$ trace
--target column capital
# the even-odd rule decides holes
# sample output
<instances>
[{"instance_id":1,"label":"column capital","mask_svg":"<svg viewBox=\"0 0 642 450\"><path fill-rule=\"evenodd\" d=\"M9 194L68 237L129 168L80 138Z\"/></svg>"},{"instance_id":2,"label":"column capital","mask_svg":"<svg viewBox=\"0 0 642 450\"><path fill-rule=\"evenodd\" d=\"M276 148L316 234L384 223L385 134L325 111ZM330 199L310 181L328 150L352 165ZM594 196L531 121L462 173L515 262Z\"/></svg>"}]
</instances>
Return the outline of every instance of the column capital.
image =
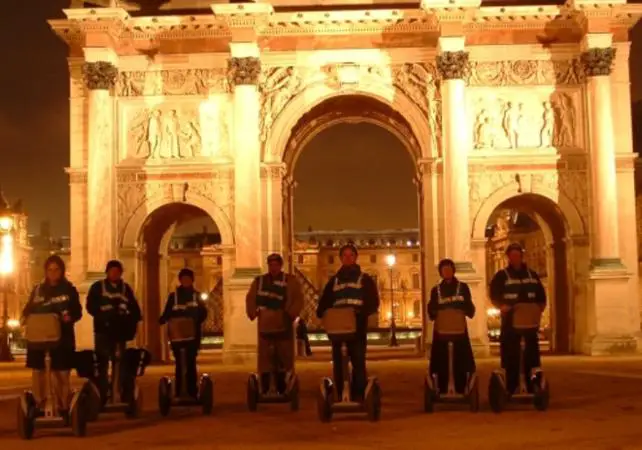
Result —
<instances>
[{"instance_id":1,"label":"column capital","mask_svg":"<svg viewBox=\"0 0 642 450\"><path fill-rule=\"evenodd\" d=\"M244 57L232 57L228 59L227 77L228 81L231 86L250 85L258 85L261 73L261 63L260 58L252 56L248 56Z\"/></svg>"},{"instance_id":2,"label":"column capital","mask_svg":"<svg viewBox=\"0 0 642 450\"><path fill-rule=\"evenodd\" d=\"M273 180L282 180L284 176L285 176L287 172L287 166L283 163L266 163L262 165L261 170L261 174L262 178L267 178Z\"/></svg>"},{"instance_id":3,"label":"column capital","mask_svg":"<svg viewBox=\"0 0 642 450\"><path fill-rule=\"evenodd\" d=\"M616 49L612 47L599 48L598 47L588 49L581 54L581 62L584 72L587 77L605 76L609 76L613 69L613 65L616 55Z\"/></svg>"},{"instance_id":4,"label":"column capital","mask_svg":"<svg viewBox=\"0 0 642 450\"><path fill-rule=\"evenodd\" d=\"M85 84L89 90L109 90L114 87L118 74L118 70L111 62L103 61L98 61L94 62L85 62L82 67L82 73Z\"/></svg>"},{"instance_id":5,"label":"column capital","mask_svg":"<svg viewBox=\"0 0 642 450\"><path fill-rule=\"evenodd\" d=\"M436 61L437 70L440 76L445 80L449 80L464 79L469 69L469 53L465 51L462 50L458 51L443 51L437 56Z\"/></svg>"}]
</instances>

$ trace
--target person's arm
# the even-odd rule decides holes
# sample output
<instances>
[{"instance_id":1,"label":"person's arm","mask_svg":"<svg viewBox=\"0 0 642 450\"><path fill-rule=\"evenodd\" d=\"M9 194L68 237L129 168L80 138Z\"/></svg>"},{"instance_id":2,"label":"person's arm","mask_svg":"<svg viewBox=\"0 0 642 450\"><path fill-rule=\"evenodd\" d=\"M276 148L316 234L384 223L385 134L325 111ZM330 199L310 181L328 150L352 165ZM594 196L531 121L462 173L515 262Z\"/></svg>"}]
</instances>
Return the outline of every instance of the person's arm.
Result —
<instances>
[{"instance_id":1,"label":"person's arm","mask_svg":"<svg viewBox=\"0 0 642 450\"><path fill-rule=\"evenodd\" d=\"M175 293L173 292L168 295L168 296L163 312L159 320L159 324L163 325L167 323L170 317L170 315L174 305L174 301Z\"/></svg>"},{"instance_id":2,"label":"person's arm","mask_svg":"<svg viewBox=\"0 0 642 450\"><path fill-rule=\"evenodd\" d=\"M465 308L465 312L466 316L472 319L474 317L476 310L475 306L472 300L472 294L469 287L467 283L461 283L461 294L464 299Z\"/></svg>"},{"instance_id":3,"label":"person's arm","mask_svg":"<svg viewBox=\"0 0 642 450\"><path fill-rule=\"evenodd\" d=\"M256 319L257 315L257 307L256 298L258 287L259 277L256 277L252 283L248 292L246 296L246 314L248 318L252 321Z\"/></svg>"},{"instance_id":4,"label":"person's arm","mask_svg":"<svg viewBox=\"0 0 642 450\"><path fill-rule=\"evenodd\" d=\"M375 314L379 311L380 303L380 299L377 286L375 282L371 276L367 274L364 274L362 279L365 296L364 313L368 316Z\"/></svg>"},{"instance_id":5,"label":"person's arm","mask_svg":"<svg viewBox=\"0 0 642 450\"><path fill-rule=\"evenodd\" d=\"M80 297L78 292L75 286L70 286L70 296L67 310L63 312L63 319L65 315L69 317L69 322L74 323L78 322L82 316L82 306L80 302Z\"/></svg>"},{"instance_id":6,"label":"person's arm","mask_svg":"<svg viewBox=\"0 0 642 450\"><path fill-rule=\"evenodd\" d=\"M438 291L437 293L438 286L434 286L430 292L430 296L429 301L427 307L428 318L434 321L437 315L439 303L438 298Z\"/></svg>"},{"instance_id":7,"label":"person's arm","mask_svg":"<svg viewBox=\"0 0 642 450\"><path fill-rule=\"evenodd\" d=\"M494 276L491 281L489 288L489 294L491 302L495 308L501 309L505 305L503 297L504 286L506 281L506 276L504 271L498 271Z\"/></svg>"},{"instance_id":8,"label":"person's arm","mask_svg":"<svg viewBox=\"0 0 642 450\"><path fill-rule=\"evenodd\" d=\"M535 286L536 301L540 306L543 312L547 304L547 298L546 291L540 278L538 274L532 271L532 275L536 280L537 282Z\"/></svg>"},{"instance_id":9,"label":"person's arm","mask_svg":"<svg viewBox=\"0 0 642 450\"><path fill-rule=\"evenodd\" d=\"M290 318L293 320L300 315L304 305L303 291L301 285L294 275L287 276L287 298L286 302L285 309Z\"/></svg>"},{"instance_id":10,"label":"person's arm","mask_svg":"<svg viewBox=\"0 0 642 450\"><path fill-rule=\"evenodd\" d=\"M125 284L125 290L129 305L128 309L132 319L136 324L142 320L142 313L138 302L132 289L129 284Z\"/></svg>"},{"instance_id":11,"label":"person's arm","mask_svg":"<svg viewBox=\"0 0 642 450\"><path fill-rule=\"evenodd\" d=\"M332 277L325 286L319 301L316 312L317 317L321 319L324 315L325 311L333 306L334 299L333 292L334 277Z\"/></svg>"},{"instance_id":12,"label":"person's arm","mask_svg":"<svg viewBox=\"0 0 642 450\"><path fill-rule=\"evenodd\" d=\"M86 298L86 303L85 307L89 315L93 317L97 317L101 314L101 310L102 292L101 282L95 282L90 288Z\"/></svg>"}]
</instances>

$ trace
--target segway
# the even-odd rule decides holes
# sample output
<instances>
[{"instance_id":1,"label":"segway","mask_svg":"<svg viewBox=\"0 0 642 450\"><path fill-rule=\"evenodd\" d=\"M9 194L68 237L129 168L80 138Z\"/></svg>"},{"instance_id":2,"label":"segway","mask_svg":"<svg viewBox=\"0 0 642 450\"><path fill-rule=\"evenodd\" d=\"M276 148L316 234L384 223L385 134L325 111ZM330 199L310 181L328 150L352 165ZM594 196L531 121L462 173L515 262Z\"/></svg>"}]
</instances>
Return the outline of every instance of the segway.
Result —
<instances>
[{"instance_id":1,"label":"segway","mask_svg":"<svg viewBox=\"0 0 642 450\"><path fill-rule=\"evenodd\" d=\"M124 413L127 418L137 418L142 410L143 404L142 392L138 385L136 378L143 375L146 367L151 359L148 351L143 349L126 349L126 342L116 342L114 351L109 362L109 389L106 403L103 405L96 379L87 381L82 390L90 397L89 414L89 420L96 420L98 413ZM123 357L127 358L132 366L131 360L136 362L133 386L128 389L122 383L120 379Z\"/></svg>"},{"instance_id":2,"label":"segway","mask_svg":"<svg viewBox=\"0 0 642 450\"><path fill-rule=\"evenodd\" d=\"M329 338L334 343L341 342L343 386L341 397L339 398L333 380L327 377L322 380L317 400L317 408L318 416L321 422L330 422L334 413L365 413L370 421L379 421L381 411L381 391L378 379L374 377L368 378L363 401L356 401L351 394L351 371L347 346L350 341L357 338L356 333L357 329L356 314L353 308L347 307L343 308L332 308L326 311L323 320L324 327Z\"/></svg>"},{"instance_id":3,"label":"segway","mask_svg":"<svg viewBox=\"0 0 642 450\"><path fill-rule=\"evenodd\" d=\"M182 371L182 382L179 398L174 398L173 383L171 378L166 376L162 378L159 383L158 393L159 411L162 416L167 416L172 407L184 407L201 406L203 415L209 415L212 413L214 401L214 385L212 380L208 374L202 374L200 378L197 398L188 397L187 388L187 374L185 348L180 348L180 355ZM197 339L196 325L193 318L185 317L177 317L169 320L168 325L169 340L173 344L187 343Z\"/></svg>"},{"instance_id":4,"label":"segway","mask_svg":"<svg viewBox=\"0 0 642 450\"><path fill-rule=\"evenodd\" d=\"M61 415L58 399L54 390L52 379L51 358L51 350L58 346L61 338L61 328L60 319L57 314L32 314L26 320L26 336L28 344L31 348L36 348L45 351L45 367L46 395L44 411L39 409L32 391L25 391L19 401L17 411L18 433L21 438L27 440L32 438L36 427L53 428L70 426L74 435L82 438L86 433L86 417L85 410L86 396L80 391L74 391L70 393L69 413L68 417Z\"/></svg>"},{"instance_id":5,"label":"segway","mask_svg":"<svg viewBox=\"0 0 642 450\"><path fill-rule=\"evenodd\" d=\"M435 322L435 328L441 339L447 339L448 355L448 382L446 392L440 392L438 374L428 374L425 379L424 388L424 411L428 413L433 412L435 403L441 402L468 403L471 412L478 412L479 408L479 394L478 379L475 372L467 373L467 378L464 393L458 393L455 386L454 367L454 339L465 339L466 331L466 319L463 311L456 309L445 309L438 312L437 320Z\"/></svg>"},{"instance_id":6,"label":"segway","mask_svg":"<svg viewBox=\"0 0 642 450\"><path fill-rule=\"evenodd\" d=\"M542 369L538 367L531 370L530 374L526 374L524 361L525 343L525 333L538 332L541 313L540 305L533 303L516 303L513 308L513 327L520 336L520 371L519 386L516 393L508 392L506 380L506 369L498 369L492 372L489 384L489 401L491 409L498 414L504 410L508 402L531 402L538 411L546 411L549 404L549 386ZM527 375L530 379L532 392L528 391Z\"/></svg>"},{"instance_id":7,"label":"segway","mask_svg":"<svg viewBox=\"0 0 642 450\"><path fill-rule=\"evenodd\" d=\"M287 322L286 313L280 309L271 309L260 307L259 312L259 333L262 338L267 340L269 357L271 363L269 385L266 390L262 383L260 372L250 374L247 385L247 404L249 411L254 412L258 410L258 403L289 403L291 411L299 411L299 379L294 370L286 372L285 392L279 393L277 383L277 376L284 368L277 351L277 340L288 338L288 332L293 338L294 332ZM294 353L294 341L291 349Z\"/></svg>"}]
</instances>

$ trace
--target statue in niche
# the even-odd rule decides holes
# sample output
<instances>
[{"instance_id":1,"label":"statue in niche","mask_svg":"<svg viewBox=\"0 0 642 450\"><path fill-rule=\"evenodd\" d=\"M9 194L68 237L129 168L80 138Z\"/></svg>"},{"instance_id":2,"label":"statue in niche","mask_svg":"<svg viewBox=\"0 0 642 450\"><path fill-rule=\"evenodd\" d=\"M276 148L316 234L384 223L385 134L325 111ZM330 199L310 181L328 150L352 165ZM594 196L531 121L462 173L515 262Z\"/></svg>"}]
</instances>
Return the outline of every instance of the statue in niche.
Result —
<instances>
[{"instance_id":1,"label":"statue in niche","mask_svg":"<svg viewBox=\"0 0 642 450\"><path fill-rule=\"evenodd\" d=\"M137 136L136 141L136 156L144 158L158 158L160 155L162 140L162 114L160 110L153 110L145 120L131 128L131 132Z\"/></svg>"},{"instance_id":2,"label":"statue in niche","mask_svg":"<svg viewBox=\"0 0 642 450\"><path fill-rule=\"evenodd\" d=\"M480 149L487 149L495 147L495 133L493 119L487 109L482 109L476 120L474 138L475 136L475 148Z\"/></svg>"},{"instance_id":3,"label":"statue in niche","mask_svg":"<svg viewBox=\"0 0 642 450\"><path fill-rule=\"evenodd\" d=\"M168 115L164 124L165 142L164 156L170 158L176 158L180 157L180 144L179 140L180 132L180 126L176 111L177 110L171 110Z\"/></svg>"},{"instance_id":4,"label":"statue in niche","mask_svg":"<svg viewBox=\"0 0 642 450\"><path fill-rule=\"evenodd\" d=\"M575 128L576 119L573 101L570 95L566 94L562 94L558 96L556 103L558 114L558 121L559 127L557 135L557 140L556 144L561 147L570 147L574 145L574 138L573 131Z\"/></svg>"},{"instance_id":5,"label":"statue in niche","mask_svg":"<svg viewBox=\"0 0 642 450\"><path fill-rule=\"evenodd\" d=\"M542 128L540 132L540 147L551 147L553 144L553 140L555 124L555 112L550 102L543 102L543 124Z\"/></svg>"},{"instance_id":6,"label":"statue in niche","mask_svg":"<svg viewBox=\"0 0 642 450\"><path fill-rule=\"evenodd\" d=\"M522 115L522 106L521 104L517 106L514 102L507 102L504 114L502 125L507 139L511 148L513 149L518 148L518 144Z\"/></svg>"}]
</instances>

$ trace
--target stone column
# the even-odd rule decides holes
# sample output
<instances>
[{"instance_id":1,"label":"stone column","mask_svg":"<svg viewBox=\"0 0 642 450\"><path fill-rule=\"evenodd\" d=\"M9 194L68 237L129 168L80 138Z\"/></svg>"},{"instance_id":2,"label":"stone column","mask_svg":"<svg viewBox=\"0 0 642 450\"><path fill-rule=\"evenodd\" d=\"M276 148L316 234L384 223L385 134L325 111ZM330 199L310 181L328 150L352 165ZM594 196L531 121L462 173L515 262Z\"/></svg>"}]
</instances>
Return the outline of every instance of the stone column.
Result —
<instances>
[{"instance_id":1,"label":"stone column","mask_svg":"<svg viewBox=\"0 0 642 450\"><path fill-rule=\"evenodd\" d=\"M264 166L265 174L265 186L266 190L265 194L266 206L266 229L267 243L266 254L275 253L283 254L284 235L283 231L283 180L285 168L282 164L272 164Z\"/></svg>"},{"instance_id":2,"label":"stone column","mask_svg":"<svg viewBox=\"0 0 642 450\"><path fill-rule=\"evenodd\" d=\"M224 363L241 363L256 361L257 330L255 323L250 322L246 315L245 306L245 298L253 279L261 273L261 241L262 223L261 217L260 166L261 158L259 132L260 98L258 87L261 68L257 45L253 43L231 43L232 56L228 62L228 80L233 89L233 145L235 174L234 183L235 245L235 270L228 284L228 298L225 304Z\"/></svg>"},{"instance_id":3,"label":"stone column","mask_svg":"<svg viewBox=\"0 0 642 450\"><path fill-rule=\"evenodd\" d=\"M442 136L443 180L445 235L446 256L451 258L456 262L459 272L473 272L470 260L470 227L469 204L468 152L471 142L466 110L465 85L464 77L468 64L468 53L464 51L464 37L441 37L439 41L440 53L437 57L437 69L442 79L441 87L442 107Z\"/></svg>"},{"instance_id":4,"label":"stone column","mask_svg":"<svg viewBox=\"0 0 642 450\"><path fill-rule=\"evenodd\" d=\"M586 51L582 54L581 59L586 77L590 136L590 149L593 189L593 220L595 228L593 247L594 251L592 265L595 269L622 267L619 248L619 236L617 183L615 161L615 144L611 87L611 73L616 51L611 46L610 35L608 41L600 43L606 47L589 47L592 43L589 39L585 40Z\"/></svg>"},{"instance_id":5,"label":"stone column","mask_svg":"<svg viewBox=\"0 0 642 450\"><path fill-rule=\"evenodd\" d=\"M88 230L87 267L88 273L102 276L106 262L115 256L116 222L115 199L115 188L114 122L113 100L111 94L118 72L114 65L107 61L86 62L83 67L83 75L88 91L88 151L87 174L87 210Z\"/></svg>"}]
</instances>

